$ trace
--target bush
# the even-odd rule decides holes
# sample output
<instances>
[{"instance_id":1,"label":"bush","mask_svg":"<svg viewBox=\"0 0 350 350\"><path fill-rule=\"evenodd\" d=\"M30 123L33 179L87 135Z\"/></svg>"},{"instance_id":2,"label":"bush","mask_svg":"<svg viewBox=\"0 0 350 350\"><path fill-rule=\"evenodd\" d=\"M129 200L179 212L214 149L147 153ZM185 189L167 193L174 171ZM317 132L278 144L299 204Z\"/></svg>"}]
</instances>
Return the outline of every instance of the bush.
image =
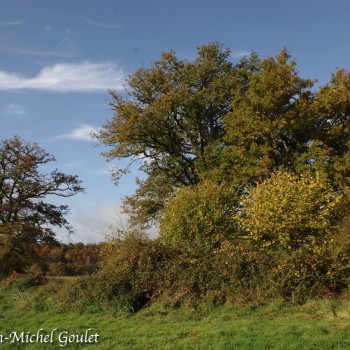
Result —
<instances>
[{"instance_id":1,"label":"bush","mask_svg":"<svg viewBox=\"0 0 350 350\"><path fill-rule=\"evenodd\" d=\"M236 231L235 221L233 219L233 212L237 206L238 196L229 188L224 185L219 185L207 180L196 186L181 188L169 202L165 208L164 215L161 221L160 230L161 239L167 243L176 246L181 244L184 249L185 245L190 249L195 246L205 250L209 250L216 246L218 246L223 239L233 236Z\"/></svg>"},{"instance_id":2,"label":"bush","mask_svg":"<svg viewBox=\"0 0 350 350\"><path fill-rule=\"evenodd\" d=\"M312 297L328 297L338 295L348 286L349 274L349 261L345 259L350 245L345 244L341 251L337 247L337 240L330 239L328 243L311 247L306 245L297 250L263 249L253 241L244 239L224 240L216 247L209 250L195 244L189 249L189 242L180 242L178 246L168 245L159 239L151 240L138 232L122 236L118 235L105 244L102 252L103 258L103 265L97 273L66 282L58 293L59 303L65 307L86 312L93 312L102 308L108 308L114 315L123 312L135 312L146 306L159 302L165 307L194 306L202 304L221 305L227 303L261 305L280 299L293 303L301 303ZM340 263L339 256L344 256L344 261Z\"/></svg>"},{"instance_id":3,"label":"bush","mask_svg":"<svg viewBox=\"0 0 350 350\"><path fill-rule=\"evenodd\" d=\"M101 253L103 257L103 262L101 270L90 276L86 276L79 279L74 285L68 286L66 292L61 294L61 299L67 303L69 301L80 300L84 307L88 308L93 305L97 305L111 307L116 310L133 311L137 311L144 306L155 300L161 288L164 270L164 262L170 260L174 253L173 249L164 245L157 240L152 240L141 234L135 232L123 237L117 235L105 244Z\"/></svg>"},{"instance_id":4,"label":"bush","mask_svg":"<svg viewBox=\"0 0 350 350\"><path fill-rule=\"evenodd\" d=\"M314 298L324 298L333 297L340 295L341 291L347 287L347 280L341 269L332 259L327 248L321 247L311 249L306 247L288 254L286 254L276 262L277 263L270 273L269 277L279 291L280 296L285 300L295 303L304 303L307 299Z\"/></svg>"},{"instance_id":5,"label":"bush","mask_svg":"<svg viewBox=\"0 0 350 350\"><path fill-rule=\"evenodd\" d=\"M247 238L253 240L262 247L270 249L283 249L296 250L306 245L313 246L323 242L334 226L337 218L337 211L343 196L335 192L326 184L322 183L308 174L296 175L285 172L279 172L250 190L249 194L243 198L241 215L237 217L240 226L247 234Z\"/></svg>"}]
</instances>

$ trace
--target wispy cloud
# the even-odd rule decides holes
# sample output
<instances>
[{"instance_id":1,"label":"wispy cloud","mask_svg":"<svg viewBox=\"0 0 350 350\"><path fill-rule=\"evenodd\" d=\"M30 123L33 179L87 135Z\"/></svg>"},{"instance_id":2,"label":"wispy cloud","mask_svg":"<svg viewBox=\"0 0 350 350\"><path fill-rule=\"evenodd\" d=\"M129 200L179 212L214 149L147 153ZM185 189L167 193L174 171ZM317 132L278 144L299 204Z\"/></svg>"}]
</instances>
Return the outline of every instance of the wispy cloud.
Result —
<instances>
[{"instance_id":1,"label":"wispy cloud","mask_svg":"<svg viewBox=\"0 0 350 350\"><path fill-rule=\"evenodd\" d=\"M331 0L311 0L311 2L317 5L329 4L333 4L337 2L340 3L338 2L345 4L349 4L349 0L335 0L337 1Z\"/></svg>"},{"instance_id":2,"label":"wispy cloud","mask_svg":"<svg viewBox=\"0 0 350 350\"><path fill-rule=\"evenodd\" d=\"M65 169L68 168L75 168L80 167L84 164L83 163L82 161L73 161L75 162L71 162L60 164L59 167L60 169L65 168Z\"/></svg>"},{"instance_id":3,"label":"wispy cloud","mask_svg":"<svg viewBox=\"0 0 350 350\"><path fill-rule=\"evenodd\" d=\"M57 138L62 139L66 139L84 141L92 141L93 139L92 134L96 132L97 128L91 125L85 124L83 124L78 127L74 129L67 133L57 136Z\"/></svg>"},{"instance_id":4,"label":"wispy cloud","mask_svg":"<svg viewBox=\"0 0 350 350\"><path fill-rule=\"evenodd\" d=\"M99 175L107 175L111 176L112 173L117 169L116 166L112 165L107 167L106 167L100 170L98 170L96 174Z\"/></svg>"},{"instance_id":5,"label":"wispy cloud","mask_svg":"<svg viewBox=\"0 0 350 350\"><path fill-rule=\"evenodd\" d=\"M1 22L0 20L0 26L5 27L10 26L14 26L21 25L25 23L26 22L21 20L17 20L15 21L11 21Z\"/></svg>"},{"instance_id":6,"label":"wispy cloud","mask_svg":"<svg viewBox=\"0 0 350 350\"><path fill-rule=\"evenodd\" d=\"M0 110L0 115L11 116L21 116L26 114L26 110L21 106L17 104L8 104L1 112Z\"/></svg>"},{"instance_id":7,"label":"wispy cloud","mask_svg":"<svg viewBox=\"0 0 350 350\"><path fill-rule=\"evenodd\" d=\"M122 213L122 209L117 205L105 204L101 204L90 209L84 210L72 207L73 218L70 221L74 228L74 234L70 236L64 231L62 229L58 229L57 235L59 239L65 242L83 242L85 243L100 242L105 240L107 236L111 234L111 227L116 227L124 229L127 227L127 216Z\"/></svg>"},{"instance_id":8,"label":"wispy cloud","mask_svg":"<svg viewBox=\"0 0 350 350\"><path fill-rule=\"evenodd\" d=\"M57 92L88 92L112 89L118 90L122 89L122 85L124 78L123 72L114 64L109 62L103 63L95 63L86 61L86 62L71 64L58 64L44 68L39 72L37 76L31 78L21 76L17 74L0 71L0 90L14 90L27 89L48 91Z\"/></svg>"},{"instance_id":9,"label":"wispy cloud","mask_svg":"<svg viewBox=\"0 0 350 350\"><path fill-rule=\"evenodd\" d=\"M120 24L116 24L103 22L96 21L86 17L81 18L86 22L96 27L98 27L108 29L115 29L120 27Z\"/></svg>"},{"instance_id":10,"label":"wispy cloud","mask_svg":"<svg viewBox=\"0 0 350 350\"><path fill-rule=\"evenodd\" d=\"M16 48L11 50L12 52L20 54L36 56L54 57L61 58L73 58L78 57L78 49L77 47L72 40L68 37L64 37L54 49L45 51L41 50L30 49Z\"/></svg>"},{"instance_id":11,"label":"wispy cloud","mask_svg":"<svg viewBox=\"0 0 350 350\"><path fill-rule=\"evenodd\" d=\"M112 231L111 227L117 227L124 230L127 226L127 216L122 213L122 209L118 206L105 204L98 207L92 208L90 211L77 213L74 218L74 227L76 227L76 237L75 237L76 240L79 236L83 238L87 241L104 241L107 236L111 235Z\"/></svg>"},{"instance_id":12,"label":"wispy cloud","mask_svg":"<svg viewBox=\"0 0 350 350\"><path fill-rule=\"evenodd\" d=\"M48 25L46 25L44 29L44 32L47 33L52 31L53 30L52 26Z\"/></svg>"},{"instance_id":13,"label":"wispy cloud","mask_svg":"<svg viewBox=\"0 0 350 350\"><path fill-rule=\"evenodd\" d=\"M78 55L72 52L68 52L50 51L46 51L27 49L29 50L23 49L17 49L11 51L13 52L26 55L37 56L53 57L60 58L74 58Z\"/></svg>"},{"instance_id":14,"label":"wispy cloud","mask_svg":"<svg viewBox=\"0 0 350 350\"><path fill-rule=\"evenodd\" d=\"M243 58L245 56L249 56L251 53L251 51L241 50L233 50L231 54L232 57L235 58Z\"/></svg>"}]
</instances>

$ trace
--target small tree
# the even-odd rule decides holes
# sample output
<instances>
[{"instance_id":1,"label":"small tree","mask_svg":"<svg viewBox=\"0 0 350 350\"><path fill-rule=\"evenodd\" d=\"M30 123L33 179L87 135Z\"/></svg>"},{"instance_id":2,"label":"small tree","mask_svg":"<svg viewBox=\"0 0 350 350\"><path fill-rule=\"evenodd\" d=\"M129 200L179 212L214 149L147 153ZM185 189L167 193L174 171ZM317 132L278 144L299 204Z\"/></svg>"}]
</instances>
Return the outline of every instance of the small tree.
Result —
<instances>
[{"instance_id":1,"label":"small tree","mask_svg":"<svg viewBox=\"0 0 350 350\"><path fill-rule=\"evenodd\" d=\"M33 249L30 249L38 243L45 243L52 244L56 242L52 226L64 227L71 233L72 229L65 217L69 210L68 206L50 204L44 200L48 196L69 197L83 191L77 176L67 175L58 171L57 169L48 174L40 174L39 167L56 160L53 156L47 153L35 143L25 142L16 136L10 139L3 140L0 144L0 259L1 263L0 274L6 273L12 269L19 271L29 262Z\"/></svg>"}]
</instances>

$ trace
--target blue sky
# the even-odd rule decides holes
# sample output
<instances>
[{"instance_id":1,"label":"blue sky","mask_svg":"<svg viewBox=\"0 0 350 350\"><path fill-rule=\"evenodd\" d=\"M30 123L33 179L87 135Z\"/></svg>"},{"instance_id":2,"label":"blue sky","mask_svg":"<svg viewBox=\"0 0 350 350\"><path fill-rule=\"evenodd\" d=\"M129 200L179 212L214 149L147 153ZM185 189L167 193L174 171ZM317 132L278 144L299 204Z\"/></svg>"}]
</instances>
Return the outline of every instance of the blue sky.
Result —
<instances>
[{"instance_id":1,"label":"blue sky","mask_svg":"<svg viewBox=\"0 0 350 350\"><path fill-rule=\"evenodd\" d=\"M69 219L75 228L76 234L70 237L63 231L58 231L58 237L64 241L79 241L90 242L102 240L110 224L123 224L125 219L120 213L120 204L123 196L132 193L135 188L133 176L124 178L118 188L113 185L107 170L110 165L99 155L103 148L94 146L88 134L105 123L113 115L107 104L109 89L121 90L126 76L140 67L149 67L151 63L159 58L160 53L174 49L179 57L190 60L195 57L195 46L218 40L232 50L232 61L237 61L253 49L263 57L275 54L286 46L297 62L301 75L306 78L317 78L320 84L325 84L338 66L350 69L350 0L227 0L203 1L127 0L68 0L53 1L43 0L0 0L0 140L16 134L28 141L34 141L57 158L56 167L69 174L78 174L86 188L86 193L64 201L72 207Z\"/></svg>"}]
</instances>

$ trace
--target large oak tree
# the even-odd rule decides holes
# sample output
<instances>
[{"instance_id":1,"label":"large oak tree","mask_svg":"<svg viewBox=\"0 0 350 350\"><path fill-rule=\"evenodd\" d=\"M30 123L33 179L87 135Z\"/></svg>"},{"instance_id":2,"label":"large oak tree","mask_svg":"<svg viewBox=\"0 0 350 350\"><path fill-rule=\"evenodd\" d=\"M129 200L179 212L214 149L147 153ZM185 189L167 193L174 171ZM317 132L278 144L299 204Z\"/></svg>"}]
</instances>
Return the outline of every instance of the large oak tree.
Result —
<instances>
[{"instance_id":1,"label":"large oak tree","mask_svg":"<svg viewBox=\"0 0 350 350\"><path fill-rule=\"evenodd\" d=\"M127 82L130 87L127 91L127 96L111 92L111 105L114 111L114 116L100 131L97 137L103 143L112 147L105 155L110 159L119 159L128 158L132 161L144 160L141 168L147 175L147 179L139 182L139 187L134 196L127 198L126 203L130 215L139 222L144 222L150 219L154 219L164 206L165 201L176 188L196 185L202 181L201 169L206 167L206 149L208 145L221 139L224 133L221 121L224 116L231 109L232 89L243 78L239 76L240 70L229 61L230 50L225 50L220 43L214 43L198 47L196 59L192 62L178 59L174 52L163 53L160 60L156 62L148 69L143 68L130 75Z\"/></svg>"}]
</instances>

